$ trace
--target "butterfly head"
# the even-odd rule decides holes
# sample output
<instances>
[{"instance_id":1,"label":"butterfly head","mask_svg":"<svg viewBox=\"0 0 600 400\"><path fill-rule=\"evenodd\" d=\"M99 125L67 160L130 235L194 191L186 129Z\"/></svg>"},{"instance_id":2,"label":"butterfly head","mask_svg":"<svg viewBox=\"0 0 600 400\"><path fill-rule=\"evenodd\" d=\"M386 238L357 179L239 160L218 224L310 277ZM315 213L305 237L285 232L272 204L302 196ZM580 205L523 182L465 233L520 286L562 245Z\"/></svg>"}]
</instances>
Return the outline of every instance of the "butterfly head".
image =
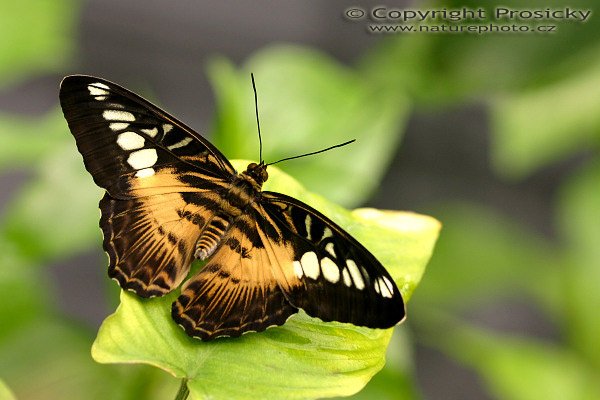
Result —
<instances>
[{"instance_id":1,"label":"butterfly head","mask_svg":"<svg viewBox=\"0 0 600 400\"><path fill-rule=\"evenodd\" d=\"M260 188L263 184L268 179L267 166L262 160L260 163L250 163L247 168L243 175L248 177Z\"/></svg>"}]
</instances>

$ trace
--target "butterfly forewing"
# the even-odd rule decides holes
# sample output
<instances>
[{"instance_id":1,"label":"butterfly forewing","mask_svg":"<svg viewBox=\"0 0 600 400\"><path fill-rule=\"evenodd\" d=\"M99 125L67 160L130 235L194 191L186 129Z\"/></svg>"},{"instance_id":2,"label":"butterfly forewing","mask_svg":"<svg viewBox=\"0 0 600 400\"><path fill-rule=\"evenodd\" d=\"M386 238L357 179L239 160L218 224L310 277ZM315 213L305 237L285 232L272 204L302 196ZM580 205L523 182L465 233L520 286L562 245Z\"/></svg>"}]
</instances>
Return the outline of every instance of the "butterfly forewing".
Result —
<instances>
[{"instance_id":1,"label":"butterfly forewing","mask_svg":"<svg viewBox=\"0 0 600 400\"><path fill-rule=\"evenodd\" d=\"M225 157L205 139L176 119L130 91L107 81L87 76L72 76L64 79L61 85L60 97L62 109L75 138L86 167L98 185L104 188L114 197L124 198L171 192L182 192L192 190L214 190L213 179L225 178L236 172Z\"/></svg>"},{"instance_id":2,"label":"butterfly forewing","mask_svg":"<svg viewBox=\"0 0 600 400\"><path fill-rule=\"evenodd\" d=\"M117 280L122 287L136 292L139 296L148 297L162 295L177 287L186 276L193 257L195 241L206 224L215 214L214 206L199 201L189 202L209 194L216 194L226 186L228 178L234 171L228 162L212 145L175 119L138 96L115 84L94 77L72 76L64 79L61 85L60 99L63 110L86 166L97 184L108 191L100 203L102 230L104 234L104 248L110 257L109 276Z\"/></svg>"},{"instance_id":3,"label":"butterfly forewing","mask_svg":"<svg viewBox=\"0 0 600 400\"><path fill-rule=\"evenodd\" d=\"M188 335L207 340L222 336L238 336L249 331L262 331L272 325L281 325L300 308L325 321L339 321L377 328L391 327L404 318L403 300L393 280L372 254L332 221L302 202L281 194L259 191L267 175L264 163L249 165L246 172L238 174L224 156L204 138L165 112L128 90L102 79L86 76L69 76L62 81L60 95L61 106L85 165L97 184L107 191L100 203L104 248L110 257L109 274L125 289L131 290L143 297L161 296L178 287L188 274L191 262L196 258L207 260L206 266L182 286L182 293L172 307L172 316L185 330Z\"/></svg>"},{"instance_id":4,"label":"butterfly forewing","mask_svg":"<svg viewBox=\"0 0 600 400\"><path fill-rule=\"evenodd\" d=\"M289 300L294 306L304 309L308 314L326 321L350 322L356 325L378 328L388 328L395 325L404 318L405 312L402 296L390 275L371 253L335 223L311 207L291 197L276 193L264 192L262 206L266 216L265 225L282 237L279 244L269 238L268 229L264 229L264 241L271 250L272 257L278 260L272 264L274 274Z\"/></svg>"}]
</instances>

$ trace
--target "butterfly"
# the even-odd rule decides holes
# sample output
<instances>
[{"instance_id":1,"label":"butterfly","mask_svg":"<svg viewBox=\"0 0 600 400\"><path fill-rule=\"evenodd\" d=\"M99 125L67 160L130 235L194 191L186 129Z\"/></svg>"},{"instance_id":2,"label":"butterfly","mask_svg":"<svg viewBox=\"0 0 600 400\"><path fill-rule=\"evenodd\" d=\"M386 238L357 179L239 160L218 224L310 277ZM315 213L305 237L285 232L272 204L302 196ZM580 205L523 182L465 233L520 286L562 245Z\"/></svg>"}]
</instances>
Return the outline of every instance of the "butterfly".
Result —
<instances>
[{"instance_id":1,"label":"butterfly","mask_svg":"<svg viewBox=\"0 0 600 400\"><path fill-rule=\"evenodd\" d=\"M190 336L206 340L224 336L235 337L250 331L260 332L269 327L282 325L300 309L324 321L339 321L372 328L390 328L404 319L405 311L403 299L393 279L377 259L360 243L327 217L307 204L284 194L260 190L268 177L265 161L251 163L239 174L224 155L205 138L164 111L129 90L106 80L91 76L73 75L62 80L59 97L62 109L86 168L105 193L99 204L101 212L100 226L103 233L103 247L109 257L108 275L124 289L146 298L166 295L180 286L188 276L191 264L195 259L207 261L204 267L183 283L179 297L172 305L171 316Z\"/></svg>"}]
</instances>

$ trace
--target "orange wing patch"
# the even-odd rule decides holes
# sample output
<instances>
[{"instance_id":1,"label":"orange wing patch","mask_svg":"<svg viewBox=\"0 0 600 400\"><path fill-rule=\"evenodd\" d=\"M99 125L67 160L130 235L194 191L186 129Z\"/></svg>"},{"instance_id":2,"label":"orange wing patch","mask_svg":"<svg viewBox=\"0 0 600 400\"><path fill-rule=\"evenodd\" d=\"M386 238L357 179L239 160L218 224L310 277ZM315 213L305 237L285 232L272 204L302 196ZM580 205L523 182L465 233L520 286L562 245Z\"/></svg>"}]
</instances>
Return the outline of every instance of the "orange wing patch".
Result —
<instances>
[{"instance_id":1,"label":"orange wing patch","mask_svg":"<svg viewBox=\"0 0 600 400\"><path fill-rule=\"evenodd\" d=\"M270 263L270 258L265 248L259 245L254 246L248 236L247 223L252 223L247 216L233 226L223 238L221 245L207 264L194 278L184 284L181 296L173 303L172 316L177 323L182 326L188 335L207 340L222 336L239 336L245 332L251 331L260 332L271 326L281 325L298 310L288 302L269 269L264 267Z\"/></svg>"},{"instance_id":2,"label":"orange wing patch","mask_svg":"<svg viewBox=\"0 0 600 400\"><path fill-rule=\"evenodd\" d=\"M110 259L109 276L117 280L123 288L133 291L143 297L162 296L178 286L187 275L194 251L194 245L201 231L213 214L210 210L184 202L178 192L129 200L115 199L106 194L100 202L101 214L101 225L104 235L104 248Z\"/></svg>"}]
</instances>

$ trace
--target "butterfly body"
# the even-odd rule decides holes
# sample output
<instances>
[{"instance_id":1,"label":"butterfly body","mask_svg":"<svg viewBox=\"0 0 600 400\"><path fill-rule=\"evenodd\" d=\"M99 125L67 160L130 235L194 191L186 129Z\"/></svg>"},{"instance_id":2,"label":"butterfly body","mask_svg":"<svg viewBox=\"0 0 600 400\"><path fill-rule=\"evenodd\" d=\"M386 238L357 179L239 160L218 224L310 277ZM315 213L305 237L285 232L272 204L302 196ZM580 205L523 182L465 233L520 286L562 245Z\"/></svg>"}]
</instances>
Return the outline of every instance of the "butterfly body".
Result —
<instances>
[{"instance_id":1,"label":"butterfly body","mask_svg":"<svg viewBox=\"0 0 600 400\"><path fill-rule=\"evenodd\" d=\"M389 328L404 319L404 304L399 291L389 274L371 253L335 223L313 208L289 196L261 189L268 177L267 165L262 162L249 164L245 171L238 173L224 156L203 137L162 110L126 89L103 79L86 76L69 76L61 84L60 99L64 114L88 170L98 185L107 191L100 202L101 216L100 225L104 235L103 246L109 257L109 275L123 288L144 297L162 296L179 287L186 278L194 258L206 261L205 266L181 286L181 294L172 306L172 317L191 336L207 340L222 336L237 336L250 331L261 331L271 326L280 325L300 309L325 321L340 321L373 328Z\"/></svg>"},{"instance_id":2,"label":"butterfly body","mask_svg":"<svg viewBox=\"0 0 600 400\"><path fill-rule=\"evenodd\" d=\"M269 178L264 163L258 164L252 163L248 165L247 170L239 174L232 175L230 184L216 193L223 201L223 205L217 212L218 217L213 219L204 229L196 244L195 257L200 260L205 260L215 251L221 240L233 223L244 215L248 215L251 211L252 206L260 199L260 194L263 183ZM238 246L236 248L244 259L248 257L247 250Z\"/></svg>"}]
</instances>

